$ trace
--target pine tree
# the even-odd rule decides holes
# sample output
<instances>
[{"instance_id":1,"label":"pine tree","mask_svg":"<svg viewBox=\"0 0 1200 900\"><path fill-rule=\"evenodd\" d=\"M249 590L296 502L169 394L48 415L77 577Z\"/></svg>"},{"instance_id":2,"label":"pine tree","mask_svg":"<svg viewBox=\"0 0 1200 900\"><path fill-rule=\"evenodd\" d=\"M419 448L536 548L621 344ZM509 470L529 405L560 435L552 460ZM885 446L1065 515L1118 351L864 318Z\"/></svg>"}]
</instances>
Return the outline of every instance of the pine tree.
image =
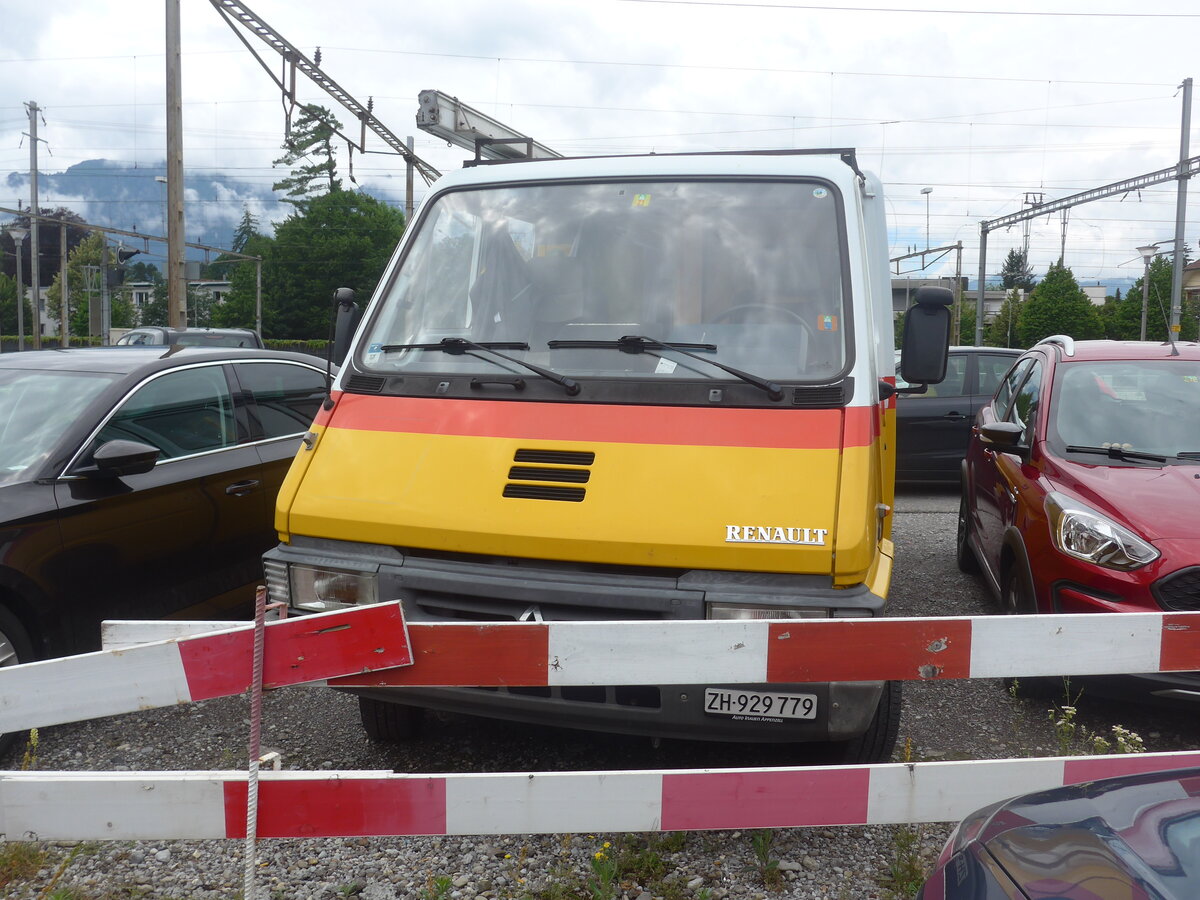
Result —
<instances>
[{"instance_id":1,"label":"pine tree","mask_svg":"<svg viewBox=\"0 0 1200 900\"><path fill-rule=\"evenodd\" d=\"M1028 347L1045 337L1055 334L1065 334L1077 339L1093 339L1101 336L1100 318L1086 293L1080 289L1071 269L1060 263L1054 263L1023 305L1018 318L1017 329L1021 346Z\"/></svg>"},{"instance_id":2,"label":"pine tree","mask_svg":"<svg viewBox=\"0 0 1200 900\"><path fill-rule=\"evenodd\" d=\"M1024 250L1010 249L1001 270L1002 287L1007 290L1014 288L1019 288L1027 292L1032 290L1035 285L1036 281L1028 264L1027 256Z\"/></svg>"},{"instance_id":3,"label":"pine tree","mask_svg":"<svg viewBox=\"0 0 1200 900\"><path fill-rule=\"evenodd\" d=\"M281 147L287 152L281 157L273 161L274 165L292 166L292 174L273 184L273 190L287 192L284 201L303 209L316 196L341 190L341 181L336 176L336 163L334 156L333 139L342 126L328 109L314 104L305 104L292 128L289 138ZM300 165L302 160L309 161Z\"/></svg>"}]
</instances>

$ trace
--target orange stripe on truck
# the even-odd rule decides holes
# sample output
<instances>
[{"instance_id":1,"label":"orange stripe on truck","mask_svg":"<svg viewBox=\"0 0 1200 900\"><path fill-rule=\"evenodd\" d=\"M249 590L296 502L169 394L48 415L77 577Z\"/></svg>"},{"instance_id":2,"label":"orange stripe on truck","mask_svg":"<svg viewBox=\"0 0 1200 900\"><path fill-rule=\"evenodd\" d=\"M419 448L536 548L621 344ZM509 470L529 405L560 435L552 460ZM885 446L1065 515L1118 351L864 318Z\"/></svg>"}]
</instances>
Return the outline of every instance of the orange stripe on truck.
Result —
<instances>
[{"instance_id":1,"label":"orange stripe on truck","mask_svg":"<svg viewBox=\"0 0 1200 900\"><path fill-rule=\"evenodd\" d=\"M875 407L810 410L781 408L759 409L629 406L590 404L484 401L435 398L382 397L340 393L334 411L320 411L315 424L350 430L522 439L639 444L814 449L837 449L870 445L877 428ZM842 436L842 416L845 415L845 432Z\"/></svg>"}]
</instances>

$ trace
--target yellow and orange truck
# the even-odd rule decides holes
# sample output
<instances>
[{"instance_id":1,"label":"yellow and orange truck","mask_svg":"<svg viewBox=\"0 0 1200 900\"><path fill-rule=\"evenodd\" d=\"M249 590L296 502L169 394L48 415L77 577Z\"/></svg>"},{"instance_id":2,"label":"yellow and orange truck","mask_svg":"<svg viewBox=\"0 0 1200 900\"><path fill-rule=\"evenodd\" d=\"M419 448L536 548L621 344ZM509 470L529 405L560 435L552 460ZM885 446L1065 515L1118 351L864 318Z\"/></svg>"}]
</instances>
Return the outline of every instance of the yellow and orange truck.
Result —
<instances>
[{"instance_id":1,"label":"yellow and orange truck","mask_svg":"<svg viewBox=\"0 0 1200 900\"><path fill-rule=\"evenodd\" d=\"M661 155L511 162L469 166L436 182L420 207L352 336L336 382L280 490L275 521L282 543L264 559L272 595L299 614L400 599L408 622L593 621L871 617L884 613L892 569L895 358L887 240L880 183L843 150ZM510 688L372 688L359 690L364 727L376 739L411 735L426 708L602 731L718 741L822 742L847 762L887 759L895 742L901 702L896 682L758 685L725 684ZM938 381L945 367L949 291L929 289L908 314L902 366L909 382Z\"/></svg>"}]
</instances>

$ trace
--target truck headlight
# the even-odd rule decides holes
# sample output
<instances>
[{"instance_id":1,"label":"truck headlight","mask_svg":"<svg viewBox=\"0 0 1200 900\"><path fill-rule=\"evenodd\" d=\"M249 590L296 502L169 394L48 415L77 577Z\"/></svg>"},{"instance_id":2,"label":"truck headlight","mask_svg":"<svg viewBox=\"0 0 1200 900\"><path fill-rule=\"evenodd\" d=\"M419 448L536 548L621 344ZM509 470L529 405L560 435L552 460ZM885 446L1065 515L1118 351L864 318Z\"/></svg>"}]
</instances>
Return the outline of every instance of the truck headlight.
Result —
<instances>
[{"instance_id":1,"label":"truck headlight","mask_svg":"<svg viewBox=\"0 0 1200 900\"><path fill-rule=\"evenodd\" d=\"M1128 529L1084 505L1054 491L1047 496L1045 504L1053 543L1059 551L1069 556L1110 569L1129 571L1139 568L1157 559L1160 555L1156 548Z\"/></svg>"},{"instance_id":2,"label":"truck headlight","mask_svg":"<svg viewBox=\"0 0 1200 900\"><path fill-rule=\"evenodd\" d=\"M373 574L358 573L292 564L290 568L291 604L296 609L312 612L320 612L378 603L377 577Z\"/></svg>"},{"instance_id":3,"label":"truck headlight","mask_svg":"<svg viewBox=\"0 0 1200 900\"><path fill-rule=\"evenodd\" d=\"M828 618L831 610L824 608L814 608L773 606L765 605L759 606L717 602L708 602L707 607L707 618L715 620L744 620L795 619Z\"/></svg>"}]
</instances>

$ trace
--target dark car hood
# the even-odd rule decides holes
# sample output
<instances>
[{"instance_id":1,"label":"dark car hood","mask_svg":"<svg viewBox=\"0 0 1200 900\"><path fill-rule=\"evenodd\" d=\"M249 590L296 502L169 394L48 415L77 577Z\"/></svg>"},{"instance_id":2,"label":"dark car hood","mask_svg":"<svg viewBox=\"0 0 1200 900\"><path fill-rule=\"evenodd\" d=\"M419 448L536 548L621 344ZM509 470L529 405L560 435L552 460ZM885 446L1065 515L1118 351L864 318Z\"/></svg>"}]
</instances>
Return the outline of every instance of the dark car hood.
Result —
<instances>
[{"instance_id":1,"label":"dark car hood","mask_svg":"<svg viewBox=\"0 0 1200 900\"><path fill-rule=\"evenodd\" d=\"M1194 899L1200 896L1200 768L1164 773L1123 777L1030 795L1005 803L992 815L978 837L987 850L1031 900L1098 900L1108 897Z\"/></svg>"},{"instance_id":2,"label":"dark car hood","mask_svg":"<svg viewBox=\"0 0 1200 900\"><path fill-rule=\"evenodd\" d=\"M1196 512L1200 507L1200 464L1152 466L1132 465L1090 465L1056 459L1054 471L1046 473L1055 488L1075 497L1120 522L1124 522L1148 540L1164 538L1193 538L1197 537Z\"/></svg>"}]
</instances>

